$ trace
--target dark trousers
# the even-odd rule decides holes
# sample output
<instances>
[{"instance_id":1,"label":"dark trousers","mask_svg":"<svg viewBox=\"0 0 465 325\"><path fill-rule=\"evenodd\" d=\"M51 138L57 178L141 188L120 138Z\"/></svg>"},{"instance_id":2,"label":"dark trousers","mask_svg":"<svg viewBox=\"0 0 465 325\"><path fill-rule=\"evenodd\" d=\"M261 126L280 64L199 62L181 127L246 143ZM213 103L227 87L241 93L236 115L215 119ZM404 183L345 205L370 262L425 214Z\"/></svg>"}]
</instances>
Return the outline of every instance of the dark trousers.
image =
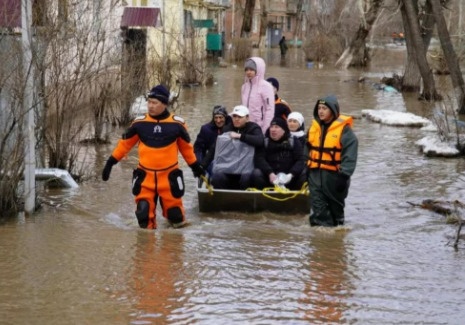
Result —
<instances>
[{"instance_id":1,"label":"dark trousers","mask_svg":"<svg viewBox=\"0 0 465 325\"><path fill-rule=\"evenodd\" d=\"M251 173L243 174L227 174L219 172L215 172L211 177L210 182L215 189L226 189L245 190L251 186Z\"/></svg>"},{"instance_id":2,"label":"dark trousers","mask_svg":"<svg viewBox=\"0 0 465 325\"><path fill-rule=\"evenodd\" d=\"M347 186L344 190L340 191L336 188L336 180L338 176L336 172L314 169L309 171L309 183L311 206L312 212L309 219L311 226L323 226L330 227L342 225L344 224L345 215L344 214L345 200L348 195L350 180L347 184Z\"/></svg>"}]
</instances>

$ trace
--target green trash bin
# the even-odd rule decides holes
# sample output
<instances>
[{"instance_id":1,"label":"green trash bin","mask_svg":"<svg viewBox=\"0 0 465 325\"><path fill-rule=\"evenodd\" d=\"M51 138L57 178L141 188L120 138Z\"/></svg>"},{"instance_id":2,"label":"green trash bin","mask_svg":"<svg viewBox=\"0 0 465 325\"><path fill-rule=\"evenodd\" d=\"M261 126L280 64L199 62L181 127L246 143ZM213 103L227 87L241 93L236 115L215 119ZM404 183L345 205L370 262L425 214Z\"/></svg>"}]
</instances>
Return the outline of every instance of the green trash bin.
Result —
<instances>
[{"instance_id":1,"label":"green trash bin","mask_svg":"<svg viewBox=\"0 0 465 325\"><path fill-rule=\"evenodd\" d=\"M222 41L221 34L217 33L208 33L206 37L207 49L209 51L222 51Z\"/></svg>"}]
</instances>

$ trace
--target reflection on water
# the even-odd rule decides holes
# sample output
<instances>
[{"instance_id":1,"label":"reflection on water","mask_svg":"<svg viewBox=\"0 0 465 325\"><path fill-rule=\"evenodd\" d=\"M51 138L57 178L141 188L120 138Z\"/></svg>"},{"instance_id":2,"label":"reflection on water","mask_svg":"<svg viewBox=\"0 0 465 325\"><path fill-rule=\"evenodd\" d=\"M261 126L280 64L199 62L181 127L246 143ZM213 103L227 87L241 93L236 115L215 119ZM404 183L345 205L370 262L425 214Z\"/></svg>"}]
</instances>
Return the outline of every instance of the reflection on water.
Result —
<instances>
[{"instance_id":1,"label":"reflection on water","mask_svg":"<svg viewBox=\"0 0 465 325\"><path fill-rule=\"evenodd\" d=\"M111 179L105 183L99 180L101 169L123 129L114 131L111 145L98 147L93 154L97 158L89 168L96 176L73 192L50 190L44 195L45 207L33 217L14 220L0 226L0 324L237 324L385 324L402 323L459 324L465 316L462 301L465 291L462 274L465 246L461 241L458 253L448 245L455 233L453 226L445 224L443 217L407 204L429 198L451 200L465 198L465 159L435 159L423 157L414 143L428 133L423 130L384 126L357 117L354 128L359 138L359 160L346 203L347 232L326 233L309 228L307 215L279 215L271 213L252 215L233 213L199 214L194 178L184 162L187 192L183 200L191 226L180 230L171 229L160 215L156 231L139 230L134 215L133 197L130 192L131 172L137 160L135 151L113 168ZM279 79L281 96L305 116L308 128L316 98L332 92L338 96L342 112L359 116L362 109L390 109L428 115L430 107L411 96L377 91L371 83L402 68L403 52L376 53L375 62L369 69L338 71L326 66L308 69L296 51L290 50L283 62L278 52L267 53L267 76ZM183 89L178 113L187 120L190 135L194 138L202 124L210 120L212 106L222 103L230 109L238 103L243 74L242 63L235 67L214 68L215 86ZM363 76L368 82L356 82Z\"/></svg>"},{"instance_id":2,"label":"reflection on water","mask_svg":"<svg viewBox=\"0 0 465 325\"><path fill-rule=\"evenodd\" d=\"M323 229L316 229L314 236L312 236L309 244L311 251L308 258L309 279L305 284L304 296L301 301L309 306L305 314L305 319L312 324L337 324L347 322L343 314L349 307L347 301L351 294L351 286L349 277L347 273L347 268L348 258L344 241L345 237L345 230L338 231Z\"/></svg>"},{"instance_id":3,"label":"reflection on water","mask_svg":"<svg viewBox=\"0 0 465 325\"><path fill-rule=\"evenodd\" d=\"M133 260L134 264L131 275L132 279L129 292L123 294L129 294L128 299L134 304L131 324L149 324L153 323L162 324L167 324L169 320L179 317L178 320L182 319L183 314L179 312L183 304L184 299L179 299L187 294L182 287L185 282L184 274L185 274L182 258L184 254L184 240L182 232L173 232L169 237L163 234L140 230L137 233L137 242L134 248L134 256ZM181 315L176 316L177 312Z\"/></svg>"}]
</instances>

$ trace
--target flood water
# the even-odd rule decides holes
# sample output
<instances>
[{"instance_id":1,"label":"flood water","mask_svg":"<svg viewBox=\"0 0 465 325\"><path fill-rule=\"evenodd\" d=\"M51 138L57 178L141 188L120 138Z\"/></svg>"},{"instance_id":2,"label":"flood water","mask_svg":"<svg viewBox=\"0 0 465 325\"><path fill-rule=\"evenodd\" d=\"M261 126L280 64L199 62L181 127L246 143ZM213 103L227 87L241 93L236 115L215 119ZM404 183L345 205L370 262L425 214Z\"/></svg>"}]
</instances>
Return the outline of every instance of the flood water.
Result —
<instances>
[{"instance_id":1,"label":"flood water","mask_svg":"<svg viewBox=\"0 0 465 325\"><path fill-rule=\"evenodd\" d=\"M32 217L20 217L0 225L0 324L368 324L460 324L465 316L463 305L465 246L463 237L458 250L452 248L456 227L445 223L444 217L410 205L426 199L463 200L465 192L465 159L424 158L414 143L428 133L417 129L385 126L360 118L355 120L354 129L359 139L359 157L346 205L346 227L339 231L326 231L310 228L307 215L249 214L231 213L199 214L194 178L184 163L187 192L183 200L191 225L183 229L171 229L159 214L156 231L139 230L133 212L135 208L130 191L132 170L137 161L134 149L128 158L115 166L108 182L100 181L100 171L123 130L115 130L111 145L87 149L94 161L87 169L96 176L76 190L50 190L42 196L44 208ZM331 93L337 94L342 112L359 116L362 109L389 109L427 115L430 109L409 96L375 90L370 83L402 70L403 51L378 52L370 69L339 71L329 67L307 68L292 49L282 63L277 50L264 55L268 62L267 77L273 76L280 80L280 95L305 116L308 128L316 98ZM186 119L193 140L202 124L208 121L214 104L225 104L229 109L238 104L244 69L237 67L214 68L215 86L183 89L178 113ZM370 82L360 83L354 81L363 76Z\"/></svg>"}]
</instances>

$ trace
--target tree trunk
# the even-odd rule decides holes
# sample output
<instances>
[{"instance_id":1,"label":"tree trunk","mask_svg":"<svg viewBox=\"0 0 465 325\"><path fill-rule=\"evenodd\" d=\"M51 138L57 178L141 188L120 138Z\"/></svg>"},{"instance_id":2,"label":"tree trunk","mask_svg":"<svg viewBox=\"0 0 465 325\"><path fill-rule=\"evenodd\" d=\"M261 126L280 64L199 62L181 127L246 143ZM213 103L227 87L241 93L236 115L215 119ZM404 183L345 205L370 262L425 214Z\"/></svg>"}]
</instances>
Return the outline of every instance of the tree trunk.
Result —
<instances>
[{"instance_id":1,"label":"tree trunk","mask_svg":"<svg viewBox=\"0 0 465 325\"><path fill-rule=\"evenodd\" d=\"M303 6L303 1L305 0L297 0L296 11L296 22L294 31L293 35L294 39L294 45L297 46L297 40L299 36L302 37L302 28L303 10L302 12Z\"/></svg>"},{"instance_id":2,"label":"tree trunk","mask_svg":"<svg viewBox=\"0 0 465 325\"><path fill-rule=\"evenodd\" d=\"M404 10L401 10L402 17L404 28L404 33L406 37L407 57L406 69L402 81L402 91L413 92L419 92L421 88L421 75L416 60L415 49L413 43L411 42L412 38L412 34L410 28L407 17ZM421 23L421 32L425 51L427 51L429 47L435 23L434 17L432 13L432 9L430 4L426 3L424 10L424 18ZM418 14L418 7L415 7L415 10Z\"/></svg>"},{"instance_id":3,"label":"tree trunk","mask_svg":"<svg viewBox=\"0 0 465 325\"><path fill-rule=\"evenodd\" d=\"M443 11L439 0L430 0L428 1L431 5L432 9L436 23L438 35L440 39L441 45L450 73L451 79L457 95L458 96L457 101L459 110L459 114L465 114L465 86L460 67L459 62L455 51L451 42L449 32L447 28L446 22L443 15Z\"/></svg>"},{"instance_id":4,"label":"tree trunk","mask_svg":"<svg viewBox=\"0 0 465 325\"><path fill-rule=\"evenodd\" d=\"M423 81L423 91L420 96L421 99L430 100L436 100L441 99L436 90L433 74L426 59L426 50L420 32L420 27L416 10L412 0L402 0L401 9L405 11L406 19L409 26L410 32L409 36L413 46L414 55Z\"/></svg>"},{"instance_id":5,"label":"tree trunk","mask_svg":"<svg viewBox=\"0 0 465 325\"><path fill-rule=\"evenodd\" d=\"M246 0L246 1L244 9L242 25L241 30L241 34L240 32L241 37L248 37L248 36L251 31L252 27L253 15L255 7L256 0Z\"/></svg>"},{"instance_id":6,"label":"tree trunk","mask_svg":"<svg viewBox=\"0 0 465 325\"><path fill-rule=\"evenodd\" d=\"M268 16L267 13L267 7L266 5L267 1L265 0L260 0L260 32L258 46L259 48L263 48L265 43L264 40L266 35L267 25Z\"/></svg>"},{"instance_id":7,"label":"tree trunk","mask_svg":"<svg viewBox=\"0 0 465 325\"><path fill-rule=\"evenodd\" d=\"M407 55L405 70L402 80L401 91L412 92L419 92L421 89L421 76L418 65L416 59L416 50L411 40L413 39L411 28L405 11L401 7L401 15L403 23Z\"/></svg>"},{"instance_id":8,"label":"tree trunk","mask_svg":"<svg viewBox=\"0 0 465 325\"><path fill-rule=\"evenodd\" d=\"M365 15L364 20L360 25L358 30L354 37L350 43L349 47L345 49L345 50L341 56L338 60L335 65L338 68L345 69L352 66L357 67L362 67L366 66L370 59L368 51L366 47L366 39L370 31L373 24L376 20L381 6L383 4L383 0L373 0L371 5L368 11Z\"/></svg>"}]
</instances>

